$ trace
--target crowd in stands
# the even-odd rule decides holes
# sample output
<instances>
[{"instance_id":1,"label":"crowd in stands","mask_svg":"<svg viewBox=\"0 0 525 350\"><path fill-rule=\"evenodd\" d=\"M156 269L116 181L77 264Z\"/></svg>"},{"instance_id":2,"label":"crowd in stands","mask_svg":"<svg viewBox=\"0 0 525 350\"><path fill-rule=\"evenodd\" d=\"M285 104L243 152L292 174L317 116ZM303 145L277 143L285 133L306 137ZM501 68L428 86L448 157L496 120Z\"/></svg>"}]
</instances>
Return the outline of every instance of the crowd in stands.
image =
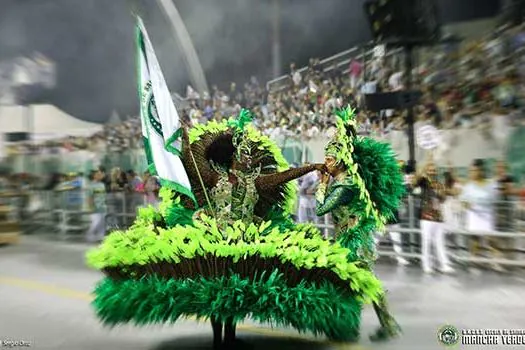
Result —
<instances>
[{"instance_id":1,"label":"crowd in stands","mask_svg":"<svg viewBox=\"0 0 525 350\"><path fill-rule=\"evenodd\" d=\"M234 115L242 107L250 108L256 116L255 124L270 137L284 137L313 138L332 133L334 129L333 108L348 104L358 107L359 132L364 135L383 136L394 130L406 130L404 111L386 110L379 113L366 112L363 94L403 90L404 86L403 57L401 53L391 53L387 51L385 56L377 56L367 60L355 58L349 64L326 71L319 59L311 59L306 70L300 70L292 62L286 88L269 90L254 77L240 88L234 82L224 91L213 85L211 93L198 93L188 86L185 106L178 109L183 118L194 123L213 119L218 120ZM440 129L467 128L476 128L488 134L498 125L522 125L525 120L522 110L525 105L525 54L525 29L521 26L496 31L478 40L456 43L452 42L420 51L413 73L413 88L423 90L422 102L416 108L416 127L430 123ZM129 118L120 124L107 124L103 132L88 138L70 138L48 142L43 145L44 152L58 153L86 149L97 151L116 152L141 147L140 118ZM11 152L34 152L36 147L22 144Z\"/></svg>"}]
</instances>

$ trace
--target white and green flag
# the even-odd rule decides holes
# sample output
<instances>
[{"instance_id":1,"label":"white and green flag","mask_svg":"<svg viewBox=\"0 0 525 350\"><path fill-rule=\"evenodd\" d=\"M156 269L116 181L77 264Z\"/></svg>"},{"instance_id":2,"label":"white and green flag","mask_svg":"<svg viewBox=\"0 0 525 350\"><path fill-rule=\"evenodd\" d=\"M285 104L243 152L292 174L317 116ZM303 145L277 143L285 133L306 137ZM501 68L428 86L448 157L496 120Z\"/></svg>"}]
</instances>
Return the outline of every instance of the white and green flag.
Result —
<instances>
[{"instance_id":1,"label":"white and green flag","mask_svg":"<svg viewBox=\"0 0 525 350\"><path fill-rule=\"evenodd\" d=\"M170 94L151 43L142 20L137 16L137 49L138 87L143 139L150 172L158 176L161 180L162 185L193 198L190 183L186 171L180 158L181 150L181 138L182 132L180 119Z\"/></svg>"}]
</instances>

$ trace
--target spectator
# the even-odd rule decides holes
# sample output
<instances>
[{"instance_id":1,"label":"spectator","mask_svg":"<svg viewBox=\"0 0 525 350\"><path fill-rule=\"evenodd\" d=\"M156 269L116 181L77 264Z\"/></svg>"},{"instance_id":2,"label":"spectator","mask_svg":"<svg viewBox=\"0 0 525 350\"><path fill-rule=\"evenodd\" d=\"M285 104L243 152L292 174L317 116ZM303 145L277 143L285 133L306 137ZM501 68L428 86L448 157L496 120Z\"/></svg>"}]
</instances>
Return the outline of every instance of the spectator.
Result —
<instances>
[{"instance_id":1,"label":"spectator","mask_svg":"<svg viewBox=\"0 0 525 350\"><path fill-rule=\"evenodd\" d=\"M149 171L145 171L143 174L141 183L139 184L137 188L137 192L144 193L145 193L145 186L147 182L148 179L151 175Z\"/></svg>"},{"instance_id":2,"label":"spectator","mask_svg":"<svg viewBox=\"0 0 525 350\"><path fill-rule=\"evenodd\" d=\"M497 200L495 208L496 214L496 228L498 231L509 232L512 230L512 213L513 209L511 200L516 191L514 188L514 178L507 173L507 164L501 160L496 163L496 176L495 180L497 188Z\"/></svg>"},{"instance_id":3,"label":"spectator","mask_svg":"<svg viewBox=\"0 0 525 350\"><path fill-rule=\"evenodd\" d=\"M441 273L451 273L455 271L450 267L450 263L446 253L445 238L445 232L443 223L442 204L445 199L445 187L437 180L437 171L433 162L429 161L424 167L421 173L415 179L415 185L421 189L421 220L420 224L421 228L422 249L422 268L425 273L433 273L431 262L431 247L435 247L437 256L440 266Z\"/></svg>"},{"instance_id":4,"label":"spectator","mask_svg":"<svg viewBox=\"0 0 525 350\"><path fill-rule=\"evenodd\" d=\"M355 90L356 88L362 73L363 69L363 65L357 59L353 59L350 64L349 70L350 74L350 86L352 90Z\"/></svg>"},{"instance_id":5,"label":"spectator","mask_svg":"<svg viewBox=\"0 0 525 350\"><path fill-rule=\"evenodd\" d=\"M494 231L494 203L497 197L497 194L494 182L489 180L486 175L485 164L483 160L478 159L473 162L470 172L470 181L464 186L460 197L466 209L466 226L467 230L481 235L485 233ZM474 237L471 239L470 250L472 255L477 256L481 243L480 237ZM499 269L499 264L494 266Z\"/></svg>"},{"instance_id":6,"label":"spectator","mask_svg":"<svg viewBox=\"0 0 525 350\"><path fill-rule=\"evenodd\" d=\"M86 238L88 242L98 242L104 239L106 228L105 218L107 212L106 203L106 192L104 183L102 182L104 178L104 173L99 169L93 173L89 187L88 194L88 200L91 211L90 217L91 221L90 226L86 234Z\"/></svg>"},{"instance_id":7,"label":"spectator","mask_svg":"<svg viewBox=\"0 0 525 350\"><path fill-rule=\"evenodd\" d=\"M458 198L461 193L462 189L462 185L455 177L451 166L449 166L449 170L444 173L444 183L446 195L446 199L443 206L444 221L446 230L452 233L456 231L461 228L461 203Z\"/></svg>"},{"instance_id":8,"label":"spectator","mask_svg":"<svg viewBox=\"0 0 525 350\"><path fill-rule=\"evenodd\" d=\"M315 199L313 194L318 182L318 175L315 173L310 173L300 178L299 199L298 216L298 220L300 223L315 222L317 218L315 214Z\"/></svg>"},{"instance_id":9,"label":"spectator","mask_svg":"<svg viewBox=\"0 0 525 350\"><path fill-rule=\"evenodd\" d=\"M108 217L108 225L113 228L121 227L122 220L122 216L120 216L124 213L125 199L124 192L126 189L126 185L123 181L123 175L125 178L125 175L120 168L116 167L111 170L110 183L110 189L108 199L108 203L109 211L112 215Z\"/></svg>"},{"instance_id":10,"label":"spectator","mask_svg":"<svg viewBox=\"0 0 525 350\"><path fill-rule=\"evenodd\" d=\"M110 191L113 192L120 192L124 190L124 185L125 185L122 180L122 172L120 168L116 167L111 170L110 183Z\"/></svg>"},{"instance_id":11,"label":"spectator","mask_svg":"<svg viewBox=\"0 0 525 350\"><path fill-rule=\"evenodd\" d=\"M509 175L507 171L507 164L501 160L496 163L496 176L495 180L496 184L497 197L495 205L495 225L497 231L507 233L512 232L514 220L513 214L514 210L514 204L512 200L515 194L519 193L514 187L515 182L512 176ZM503 255L502 251L507 251L513 249L513 238L493 237L491 246L495 254L499 256Z\"/></svg>"},{"instance_id":12,"label":"spectator","mask_svg":"<svg viewBox=\"0 0 525 350\"><path fill-rule=\"evenodd\" d=\"M397 71L391 75L388 82L390 87L391 91L398 91L403 90L403 85L402 81L403 77L403 72L401 71Z\"/></svg>"},{"instance_id":13,"label":"spectator","mask_svg":"<svg viewBox=\"0 0 525 350\"><path fill-rule=\"evenodd\" d=\"M302 79L301 73L296 69L295 64L296 63L292 63L290 66L290 72L294 87L299 87L301 83Z\"/></svg>"},{"instance_id":14,"label":"spectator","mask_svg":"<svg viewBox=\"0 0 525 350\"><path fill-rule=\"evenodd\" d=\"M159 198L160 182L158 178L154 176L150 176L146 181L145 186L145 199L146 205L151 205L155 207L158 207L159 202Z\"/></svg>"},{"instance_id":15,"label":"spectator","mask_svg":"<svg viewBox=\"0 0 525 350\"><path fill-rule=\"evenodd\" d=\"M126 174L127 176L127 182L129 185L130 190L133 192L137 192L139 187L142 182L142 179L132 170L128 170Z\"/></svg>"},{"instance_id":16,"label":"spectator","mask_svg":"<svg viewBox=\"0 0 525 350\"><path fill-rule=\"evenodd\" d=\"M44 191L51 191L56 189L59 185L60 184L62 175L58 173L52 173L49 178L48 182L47 183L43 188Z\"/></svg>"}]
</instances>

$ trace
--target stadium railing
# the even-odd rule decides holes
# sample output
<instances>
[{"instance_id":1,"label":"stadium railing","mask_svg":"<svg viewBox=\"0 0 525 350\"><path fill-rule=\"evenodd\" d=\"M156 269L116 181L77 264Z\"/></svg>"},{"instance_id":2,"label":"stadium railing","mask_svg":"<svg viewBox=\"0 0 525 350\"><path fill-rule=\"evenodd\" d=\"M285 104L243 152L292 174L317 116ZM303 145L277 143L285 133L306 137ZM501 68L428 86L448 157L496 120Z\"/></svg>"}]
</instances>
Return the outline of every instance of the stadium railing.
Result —
<instances>
[{"instance_id":1,"label":"stadium railing","mask_svg":"<svg viewBox=\"0 0 525 350\"><path fill-rule=\"evenodd\" d=\"M325 72L336 68L345 64L348 66L350 62L353 57L359 56L359 50L356 46L340 53L327 58L320 61L321 66ZM288 87L291 83L289 75L284 75L279 77L272 80L268 81L266 86L268 91L278 91ZM308 69L308 67L305 67L298 69L298 72L302 74Z\"/></svg>"},{"instance_id":2,"label":"stadium railing","mask_svg":"<svg viewBox=\"0 0 525 350\"><path fill-rule=\"evenodd\" d=\"M72 238L82 239L89 226L89 211L86 204L87 194L82 191L32 191L18 196L10 195L4 199L0 193L0 201L11 206L14 210L14 220L21 222L25 233L31 234L38 233L53 234L57 239L64 240ZM458 264L498 264L504 266L525 267L525 204L518 201L495 203L511 209L509 232L494 231L479 233L465 230L463 225L456 227L447 227L447 246L449 257ZM421 256L421 233L417 217L418 207L417 197L409 196L400 210L400 227L393 231L401 233L401 243L402 253L398 254L394 252L386 234L379 240L378 251L379 257L400 257L419 260ZM146 204L144 195L139 193L107 193L107 216L106 220L108 232L115 229L125 229L131 225L136 215L138 208ZM326 236L333 236L334 227L327 216L317 220L316 224ZM470 250L473 237L479 237L482 242L480 254L473 254ZM500 253L495 254L494 241L498 244ZM460 212L460 222L465 222ZM315 218L310 216L311 222Z\"/></svg>"},{"instance_id":3,"label":"stadium railing","mask_svg":"<svg viewBox=\"0 0 525 350\"><path fill-rule=\"evenodd\" d=\"M321 67L325 73L338 69L345 74L349 74L349 67L351 62L354 58L361 61L368 62L372 59L375 54L374 49L366 50L361 49L358 47L354 47L324 59L320 61ZM267 82L266 87L268 92L277 92L286 89L292 85L290 74L287 74L271 80ZM389 50L384 53L386 57L401 53L402 49L396 49L392 50ZM297 70L301 74L307 71L308 67L304 67Z\"/></svg>"}]
</instances>

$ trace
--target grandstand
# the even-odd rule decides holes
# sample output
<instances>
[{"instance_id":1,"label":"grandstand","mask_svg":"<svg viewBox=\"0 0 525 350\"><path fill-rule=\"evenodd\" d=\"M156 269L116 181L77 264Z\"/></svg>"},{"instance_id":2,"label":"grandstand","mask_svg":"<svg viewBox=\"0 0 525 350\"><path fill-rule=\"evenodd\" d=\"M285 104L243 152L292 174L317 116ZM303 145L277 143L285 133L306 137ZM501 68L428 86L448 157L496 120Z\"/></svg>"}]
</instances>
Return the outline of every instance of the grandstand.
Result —
<instances>
[{"instance_id":1,"label":"grandstand","mask_svg":"<svg viewBox=\"0 0 525 350\"><path fill-rule=\"evenodd\" d=\"M183 116L195 122L231 115L241 107L255 107L258 126L275 139L283 148L289 162L318 161L322 158L319 145L333 127L333 119L329 116L334 106L349 103L361 107L360 118L362 133L390 142L401 159L407 159L408 151L402 114L390 111L376 115L365 111L362 99L364 86L387 91L393 89L392 84L403 85L395 80L403 75L398 69L401 58L399 50L387 51L385 57L377 57L374 49L353 48L322 60L311 60L310 66L295 70L289 74L270 81L264 87L255 80L245 85L245 91L234 96L222 91L181 98L178 94L173 94ZM513 154L520 154L515 140L521 140L518 136L521 120L522 98L517 94L515 82L520 70L495 70L491 67L521 60L519 52L503 52L499 47L511 42L516 32L514 28L501 33L498 38L486 37L468 40L444 54L445 47L431 48L420 54L425 60L418 62L416 84L425 91L425 104L419 108L417 127L431 123L441 129L443 144L438 153L437 161L442 166L451 163L463 173L471 160L477 158L502 159L507 156L516 175L522 172L523 167ZM139 154L141 145L137 118L130 118L119 125L112 123L86 140L72 135L41 145L45 147L61 148L65 144L70 145L66 155L76 158L74 152L103 152L92 157L104 162L107 167L135 168L138 172L144 169L144 162ZM22 144L7 147L14 173L29 171L21 166L25 163L15 159L27 145ZM473 75L481 69L470 64L485 55L490 58L484 64L490 73L484 80L472 80ZM418 162L425 158L424 152L419 148L416 154ZM487 21L472 24L473 28L487 25ZM35 165L32 170L45 171L45 166ZM352 77L351 69L358 69L359 77ZM71 169L70 165L62 165L59 169ZM94 150L81 144L96 145ZM497 97L511 93L511 97ZM463 62L460 66L453 62ZM357 61L361 66L353 66ZM294 75L298 82L294 84Z\"/></svg>"}]
</instances>

